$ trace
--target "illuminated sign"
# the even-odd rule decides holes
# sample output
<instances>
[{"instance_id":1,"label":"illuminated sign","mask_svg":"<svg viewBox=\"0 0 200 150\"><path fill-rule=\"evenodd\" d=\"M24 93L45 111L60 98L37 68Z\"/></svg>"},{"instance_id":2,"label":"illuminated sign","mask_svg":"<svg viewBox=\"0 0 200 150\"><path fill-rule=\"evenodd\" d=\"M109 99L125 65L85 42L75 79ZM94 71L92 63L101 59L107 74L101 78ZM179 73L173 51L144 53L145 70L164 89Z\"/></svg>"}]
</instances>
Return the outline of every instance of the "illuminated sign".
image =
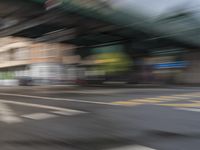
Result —
<instances>
[{"instance_id":1,"label":"illuminated sign","mask_svg":"<svg viewBox=\"0 0 200 150\"><path fill-rule=\"evenodd\" d=\"M188 66L188 62L184 61L178 61L174 62L162 63L156 64L155 63L154 68L158 69L162 69L177 68L183 68Z\"/></svg>"}]
</instances>

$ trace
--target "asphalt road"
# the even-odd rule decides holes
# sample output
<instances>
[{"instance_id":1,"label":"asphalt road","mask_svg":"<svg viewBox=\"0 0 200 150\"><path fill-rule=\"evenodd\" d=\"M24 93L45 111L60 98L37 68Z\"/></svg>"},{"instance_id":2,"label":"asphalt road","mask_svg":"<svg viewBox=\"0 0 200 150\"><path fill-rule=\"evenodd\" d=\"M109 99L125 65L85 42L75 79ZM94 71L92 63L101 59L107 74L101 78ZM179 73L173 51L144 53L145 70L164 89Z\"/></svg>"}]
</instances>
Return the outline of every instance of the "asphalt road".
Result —
<instances>
[{"instance_id":1,"label":"asphalt road","mask_svg":"<svg viewBox=\"0 0 200 150\"><path fill-rule=\"evenodd\" d=\"M67 150L199 150L200 144L200 88L179 88L175 87L167 88L111 88L86 88L70 90L64 88L57 90L48 90L37 88L32 89L30 88L13 89L5 88L0 88L0 149L5 150Z\"/></svg>"}]
</instances>

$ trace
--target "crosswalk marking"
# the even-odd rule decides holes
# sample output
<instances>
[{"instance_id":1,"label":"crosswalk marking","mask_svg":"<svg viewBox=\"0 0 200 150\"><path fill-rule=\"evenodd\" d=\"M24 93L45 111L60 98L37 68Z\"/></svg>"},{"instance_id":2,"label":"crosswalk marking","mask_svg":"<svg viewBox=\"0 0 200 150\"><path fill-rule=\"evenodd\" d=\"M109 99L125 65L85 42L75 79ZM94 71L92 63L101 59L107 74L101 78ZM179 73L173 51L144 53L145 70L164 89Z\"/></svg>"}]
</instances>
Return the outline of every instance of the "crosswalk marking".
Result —
<instances>
[{"instance_id":1,"label":"crosswalk marking","mask_svg":"<svg viewBox=\"0 0 200 150\"><path fill-rule=\"evenodd\" d=\"M32 113L34 114L30 114L22 115L22 117L30 119L39 120L47 119L56 117L56 115L47 113Z\"/></svg>"},{"instance_id":2,"label":"crosswalk marking","mask_svg":"<svg viewBox=\"0 0 200 150\"><path fill-rule=\"evenodd\" d=\"M59 117L59 115L67 115L65 116L74 115L83 114L88 113L88 112L77 110L64 108L60 107L44 105L39 104L27 103L23 102L15 101L0 99L0 121L7 123L18 123L23 122L23 118L27 118L36 120L49 119L47 118ZM39 113L25 114L18 117L17 117L15 112L7 106L7 104L11 104L24 106L31 107L40 108L50 110L52 110L48 113Z\"/></svg>"},{"instance_id":3,"label":"crosswalk marking","mask_svg":"<svg viewBox=\"0 0 200 150\"><path fill-rule=\"evenodd\" d=\"M31 107L40 108L53 110L62 111L74 112L78 112L82 113L83 111L76 110L64 108L60 107L52 106L45 105L37 104L28 103L15 101L8 100L0 99L0 103L3 102L1 103L9 104L13 104L18 105Z\"/></svg>"},{"instance_id":4,"label":"crosswalk marking","mask_svg":"<svg viewBox=\"0 0 200 150\"><path fill-rule=\"evenodd\" d=\"M147 147L139 145L133 145L129 146L126 146L117 148L107 149L108 150L157 150L155 149L154 149Z\"/></svg>"},{"instance_id":5,"label":"crosswalk marking","mask_svg":"<svg viewBox=\"0 0 200 150\"><path fill-rule=\"evenodd\" d=\"M16 116L16 113L10 108L5 104L4 103L0 103L0 121L10 124L13 123L18 123L22 122L22 119Z\"/></svg>"},{"instance_id":6,"label":"crosswalk marking","mask_svg":"<svg viewBox=\"0 0 200 150\"><path fill-rule=\"evenodd\" d=\"M168 102L172 102L184 100L190 101L193 99L191 98L196 98L200 97L200 93L187 93L183 94L175 94L171 95L159 96L147 98L143 98L135 99L120 101L112 102L112 104L118 105L129 106L133 106L149 104L154 104L164 106L175 106L173 107L186 106L193 107L193 104L163 104L161 103Z\"/></svg>"},{"instance_id":7,"label":"crosswalk marking","mask_svg":"<svg viewBox=\"0 0 200 150\"><path fill-rule=\"evenodd\" d=\"M121 101L111 102L114 104L128 106L134 106L148 104L154 104L170 101L176 101L184 99L189 99L187 98L178 97L170 96L159 96L161 97L150 98L138 99L134 99L125 101Z\"/></svg>"}]
</instances>

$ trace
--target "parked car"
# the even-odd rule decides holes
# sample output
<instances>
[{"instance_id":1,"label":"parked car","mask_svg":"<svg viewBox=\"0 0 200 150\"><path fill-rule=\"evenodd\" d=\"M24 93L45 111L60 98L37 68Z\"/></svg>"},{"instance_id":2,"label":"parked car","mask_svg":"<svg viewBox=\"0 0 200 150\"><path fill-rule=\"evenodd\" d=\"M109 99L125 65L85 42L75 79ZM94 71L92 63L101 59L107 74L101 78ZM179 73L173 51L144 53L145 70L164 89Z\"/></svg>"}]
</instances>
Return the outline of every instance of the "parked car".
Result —
<instances>
[{"instance_id":1,"label":"parked car","mask_svg":"<svg viewBox=\"0 0 200 150\"><path fill-rule=\"evenodd\" d=\"M20 87L21 86L28 86L32 85L32 78L27 76L23 76L25 77L21 77L18 79Z\"/></svg>"}]
</instances>

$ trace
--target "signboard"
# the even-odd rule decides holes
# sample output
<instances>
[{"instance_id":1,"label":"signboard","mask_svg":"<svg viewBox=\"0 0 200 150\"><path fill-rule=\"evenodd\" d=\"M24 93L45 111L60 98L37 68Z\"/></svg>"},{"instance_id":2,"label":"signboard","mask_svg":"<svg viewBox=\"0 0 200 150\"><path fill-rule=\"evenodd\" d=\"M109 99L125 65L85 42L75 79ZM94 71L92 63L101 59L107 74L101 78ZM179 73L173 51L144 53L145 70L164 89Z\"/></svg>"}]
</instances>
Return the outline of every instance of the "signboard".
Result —
<instances>
[{"instance_id":1,"label":"signboard","mask_svg":"<svg viewBox=\"0 0 200 150\"><path fill-rule=\"evenodd\" d=\"M187 66L188 64L188 62L184 61L177 61L175 62L162 63L156 64L155 63L154 68L159 69L163 69L178 68L183 68Z\"/></svg>"}]
</instances>

